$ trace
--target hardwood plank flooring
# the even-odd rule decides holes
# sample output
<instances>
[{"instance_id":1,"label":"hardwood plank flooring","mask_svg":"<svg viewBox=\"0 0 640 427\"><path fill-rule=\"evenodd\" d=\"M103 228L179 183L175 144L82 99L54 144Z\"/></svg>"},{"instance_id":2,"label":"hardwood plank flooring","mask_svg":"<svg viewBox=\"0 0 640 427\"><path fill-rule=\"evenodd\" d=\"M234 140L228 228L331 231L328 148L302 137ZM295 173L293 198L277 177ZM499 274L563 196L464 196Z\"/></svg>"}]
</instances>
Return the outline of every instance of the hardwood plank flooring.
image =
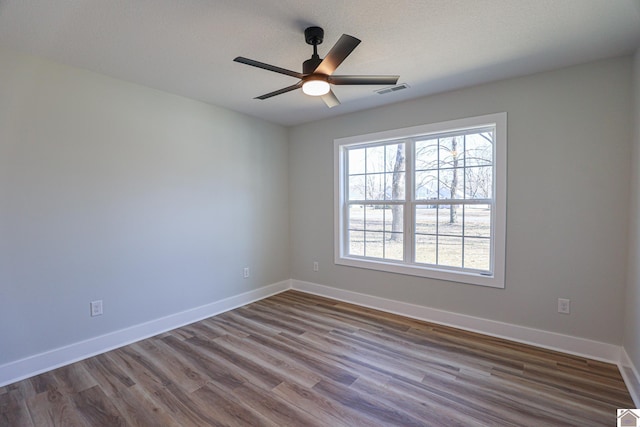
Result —
<instances>
[{"instance_id":1,"label":"hardwood plank flooring","mask_svg":"<svg viewBox=\"0 0 640 427\"><path fill-rule=\"evenodd\" d=\"M413 426L607 426L616 424L616 408L634 408L617 366L394 315L295 291L288 291L226 313L0 388L0 426Z\"/></svg>"}]
</instances>

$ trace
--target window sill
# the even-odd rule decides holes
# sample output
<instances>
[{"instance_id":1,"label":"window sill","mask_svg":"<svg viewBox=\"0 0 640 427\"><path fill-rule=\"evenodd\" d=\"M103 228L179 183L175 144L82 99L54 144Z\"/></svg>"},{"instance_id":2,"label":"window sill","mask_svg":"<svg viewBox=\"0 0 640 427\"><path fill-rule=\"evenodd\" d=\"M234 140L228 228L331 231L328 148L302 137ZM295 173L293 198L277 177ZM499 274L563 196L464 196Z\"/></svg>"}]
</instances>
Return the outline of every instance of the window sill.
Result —
<instances>
[{"instance_id":1,"label":"window sill","mask_svg":"<svg viewBox=\"0 0 640 427\"><path fill-rule=\"evenodd\" d=\"M410 265L362 258L348 257L341 257L339 256L335 258L335 264L366 269L420 277L462 283L497 288L505 288L503 275L489 275L460 271L453 271L415 265Z\"/></svg>"}]
</instances>

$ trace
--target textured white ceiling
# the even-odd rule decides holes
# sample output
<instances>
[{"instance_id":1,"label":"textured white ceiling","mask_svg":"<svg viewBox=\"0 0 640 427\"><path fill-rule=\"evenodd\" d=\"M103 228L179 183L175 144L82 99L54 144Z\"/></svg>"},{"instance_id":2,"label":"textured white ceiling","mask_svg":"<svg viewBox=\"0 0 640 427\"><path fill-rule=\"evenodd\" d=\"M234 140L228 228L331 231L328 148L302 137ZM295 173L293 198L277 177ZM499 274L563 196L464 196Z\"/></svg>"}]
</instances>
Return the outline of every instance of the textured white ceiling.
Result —
<instances>
[{"instance_id":1,"label":"textured white ceiling","mask_svg":"<svg viewBox=\"0 0 640 427\"><path fill-rule=\"evenodd\" d=\"M213 104L286 125L291 125L462 87L571 65L628 53L640 47L640 0L257 0L0 0L0 44L10 48ZM370 86L335 87L334 91L343 104L330 110L321 100L296 91L262 101L252 98L295 83L296 79L233 62L233 57L242 56L301 72L301 63L310 57L313 48L304 42L303 29L312 24L325 28L325 42L319 46L320 57L324 55L344 32L363 40L335 74L400 74L399 83L408 83L409 89L385 95L377 95Z\"/></svg>"}]
</instances>

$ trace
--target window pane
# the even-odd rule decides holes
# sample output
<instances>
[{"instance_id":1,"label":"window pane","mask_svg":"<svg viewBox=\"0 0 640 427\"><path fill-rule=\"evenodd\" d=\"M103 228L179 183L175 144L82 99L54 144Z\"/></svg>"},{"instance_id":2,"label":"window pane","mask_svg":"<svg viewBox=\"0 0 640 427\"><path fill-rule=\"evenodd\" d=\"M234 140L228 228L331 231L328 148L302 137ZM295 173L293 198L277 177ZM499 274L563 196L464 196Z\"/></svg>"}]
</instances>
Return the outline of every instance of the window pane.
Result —
<instances>
[{"instance_id":1,"label":"window pane","mask_svg":"<svg viewBox=\"0 0 640 427\"><path fill-rule=\"evenodd\" d=\"M465 147L465 164L467 167L472 166L476 166L491 165L493 157L493 132L483 132L483 133L467 135Z\"/></svg>"},{"instance_id":2,"label":"window pane","mask_svg":"<svg viewBox=\"0 0 640 427\"><path fill-rule=\"evenodd\" d=\"M438 167L438 139L430 139L428 140L416 141L415 146L415 167L416 171L422 170L437 169Z\"/></svg>"},{"instance_id":3,"label":"window pane","mask_svg":"<svg viewBox=\"0 0 640 427\"><path fill-rule=\"evenodd\" d=\"M384 174L368 174L366 177L366 200L378 200L383 201L385 198Z\"/></svg>"},{"instance_id":4,"label":"window pane","mask_svg":"<svg viewBox=\"0 0 640 427\"><path fill-rule=\"evenodd\" d=\"M437 234L437 210L436 206L420 205L416 206L415 213L415 232L423 234Z\"/></svg>"},{"instance_id":5,"label":"window pane","mask_svg":"<svg viewBox=\"0 0 640 427\"><path fill-rule=\"evenodd\" d=\"M416 235L415 250L415 262L429 264L436 264L437 244L436 246L437 240L436 236Z\"/></svg>"},{"instance_id":6,"label":"window pane","mask_svg":"<svg viewBox=\"0 0 640 427\"><path fill-rule=\"evenodd\" d=\"M439 168L448 168L463 167L462 154L464 151L463 137L459 136L449 137L439 139Z\"/></svg>"},{"instance_id":7,"label":"window pane","mask_svg":"<svg viewBox=\"0 0 640 427\"><path fill-rule=\"evenodd\" d=\"M364 147L359 149L352 149L348 150L348 175L359 174L365 174L365 151Z\"/></svg>"},{"instance_id":8,"label":"window pane","mask_svg":"<svg viewBox=\"0 0 640 427\"><path fill-rule=\"evenodd\" d=\"M364 230L364 205L349 205L349 222L348 228L351 230Z\"/></svg>"},{"instance_id":9,"label":"window pane","mask_svg":"<svg viewBox=\"0 0 640 427\"><path fill-rule=\"evenodd\" d=\"M492 179L493 169L490 165L489 167L473 167L465 169L465 193L464 197L467 199L487 199L492 197Z\"/></svg>"},{"instance_id":10,"label":"window pane","mask_svg":"<svg viewBox=\"0 0 640 427\"><path fill-rule=\"evenodd\" d=\"M438 199L438 170L433 170L435 171L417 172L415 174L415 198L418 200Z\"/></svg>"},{"instance_id":11,"label":"window pane","mask_svg":"<svg viewBox=\"0 0 640 427\"><path fill-rule=\"evenodd\" d=\"M386 172L403 172L405 169L405 159L404 148L405 144L402 143L398 144L391 144L385 146L386 152Z\"/></svg>"},{"instance_id":12,"label":"window pane","mask_svg":"<svg viewBox=\"0 0 640 427\"><path fill-rule=\"evenodd\" d=\"M365 230L370 231L383 231L383 217L385 210L382 205L367 205L365 208Z\"/></svg>"},{"instance_id":13,"label":"window pane","mask_svg":"<svg viewBox=\"0 0 640 427\"><path fill-rule=\"evenodd\" d=\"M464 219L464 232L465 236L482 237L490 237L491 233L491 205L466 205L464 211L465 212Z\"/></svg>"},{"instance_id":14,"label":"window pane","mask_svg":"<svg viewBox=\"0 0 640 427\"><path fill-rule=\"evenodd\" d=\"M390 205L376 204L374 205L350 205L349 210L349 225L350 235L349 249L351 255L398 260L404 260L404 252L403 241L404 237L403 222L403 205Z\"/></svg>"},{"instance_id":15,"label":"window pane","mask_svg":"<svg viewBox=\"0 0 640 427\"><path fill-rule=\"evenodd\" d=\"M383 258L383 240L384 232L375 232L365 231L365 256L379 258Z\"/></svg>"},{"instance_id":16,"label":"window pane","mask_svg":"<svg viewBox=\"0 0 640 427\"><path fill-rule=\"evenodd\" d=\"M385 146L375 146L377 147L366 148L366 173L380 173L385 171Z\"/></svg>"},{"instance_id":17,"label":"window pane","mask_svg":"<svg viewBox=\"0 0 640 427\"><path fill-rule=\"evenodd\" d=\"M388 232L394 232L399 233L403 232L403 205L389 205L385 212L384 230Z\"/></svg>"},{"instance_id":18,"label":"window pane","mask_svg":"<svg viewBox=\"0 0 640 427\"><path fill-rule=\"evenodd\" d=\"M395 173L385 173L385 186L386 190L385 199L388 200L405 200L405 172L397 172Z\"/></svg>"},{"instance_id":19,"label":"window pane","mask_svg":"<svg viewBox=\"0 0 640 427\"><path fill-rule=\"evenodd\" d=\"M438 207L438 235L447 235L462 236L463 212L463 205L442 205Z\"/></svg>"},{"instance_id":20,"label":"window pane","mask_svg":"<svg viewBox=\"0 0 640 427\"><path fill-rule=\"evenodd\" d=\"M385 259L399 260L403 260L403 233L385 233Z\"/></svg>"},{"instance_id":21,"label":"window pane","mask_svg":"<svg viewBox=\"0 0 640 427\"><path fill-rule=\"evenodd\" d=\"M463 197L462 191L463 183L463 173L464 169L460 168L450 169L440 170L440 180L439 199L462 199Z\"/></svg>"},{"instance_id":22,"label":"window pane","mask_svg":"<svg viewBox=\"0 0 640 427\"><path fill-rule=\"evenodd\" d=\"M490 239L486 238L464 238L464 268L469 268L490 271Z\"/></svg>"},{"instance_id":23,"label":"window pane","mask_svg":"<svg viewBox=\"0 0 640 427\"><path fill-rule=\"evenodd\" d=\"M462 267L462 257L463 239L456 237L447 237L439 236L438 241L438 265L457 267Z\"/></svg>"},{"instance_id":24,"label":"window pane","mask_svg":"<svg viewBox=\"0 0 640 427\"><path fill-rule=\"evenodd\" d=\"M354 176L349 176L349 200L365 200L365 175L356 175Z\"/></svg>"},{"instance_id":25,"label":"window pane","mask_svg":"<svg viewBox=\"0 0 640 427\"><path fill-rule=\"evenodd\" d=\"M349 254L357 256L364 256L364 231L349 231Z\"/></svg>"}]
</instances>

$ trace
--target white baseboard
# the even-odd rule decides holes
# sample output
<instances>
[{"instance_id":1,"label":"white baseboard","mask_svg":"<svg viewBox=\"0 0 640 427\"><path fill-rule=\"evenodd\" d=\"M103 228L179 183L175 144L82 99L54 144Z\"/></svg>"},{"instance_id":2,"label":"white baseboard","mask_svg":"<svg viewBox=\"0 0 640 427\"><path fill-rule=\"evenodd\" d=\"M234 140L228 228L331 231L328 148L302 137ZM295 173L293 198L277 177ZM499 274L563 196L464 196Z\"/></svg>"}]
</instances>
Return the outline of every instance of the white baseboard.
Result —
<instances>
[{"instance_id":1,"label":"white baseboard","mask_svg":"<svg viewBox=\"0 0 640 427\"><path fill-rule=\"evenodd\" d=\"M640 408L640 376L623 348L611 344L505 323L417 305L349 291L314 283L295 280L286 280L185 311L154 320L5 364L0 366L0 387L102 353L236 308L279 293L289 289L293 289L408 317L454 327L571 354L616 364L618 365L636 406Z\"/></svg>"},{"instance_id":2,"label":"white baseboard","mask_svg":"<svg viewBox=\"0 0 640 427\"><path fill-rule=\"evenodd\" d=\"M286 280L198 307L130 327L35 355L6 364L0 366L0 387L99 354L197 321L207 318L282 292L290 288L290 280Z\"/></svg>"},{"instance_id":3,"label":"white baseboard","mask_svg":"<svg viewBox=\"0 0 640 427\"><path fill-rule=\"evenodd\" d=\"M619 367L621 373L633 400L636 408L640 408L640 376L636 367L632 362L625 349L623 348L621 352L621 355Z\"/></svg>"},{"instance_id":4,"label":"white baseboard","mask_svg":"<svg viewBox=\"0 0 640 427\"><path fill-rule=\"evenodd\" d=\"M461 314L363 294L318 284L296 280L292 280L291 285L293 289L363 306L412 318L440 324L535 346L616 364L620 362L621 347L611 344L535 329Z\"/></svg>"}]
</instances>

